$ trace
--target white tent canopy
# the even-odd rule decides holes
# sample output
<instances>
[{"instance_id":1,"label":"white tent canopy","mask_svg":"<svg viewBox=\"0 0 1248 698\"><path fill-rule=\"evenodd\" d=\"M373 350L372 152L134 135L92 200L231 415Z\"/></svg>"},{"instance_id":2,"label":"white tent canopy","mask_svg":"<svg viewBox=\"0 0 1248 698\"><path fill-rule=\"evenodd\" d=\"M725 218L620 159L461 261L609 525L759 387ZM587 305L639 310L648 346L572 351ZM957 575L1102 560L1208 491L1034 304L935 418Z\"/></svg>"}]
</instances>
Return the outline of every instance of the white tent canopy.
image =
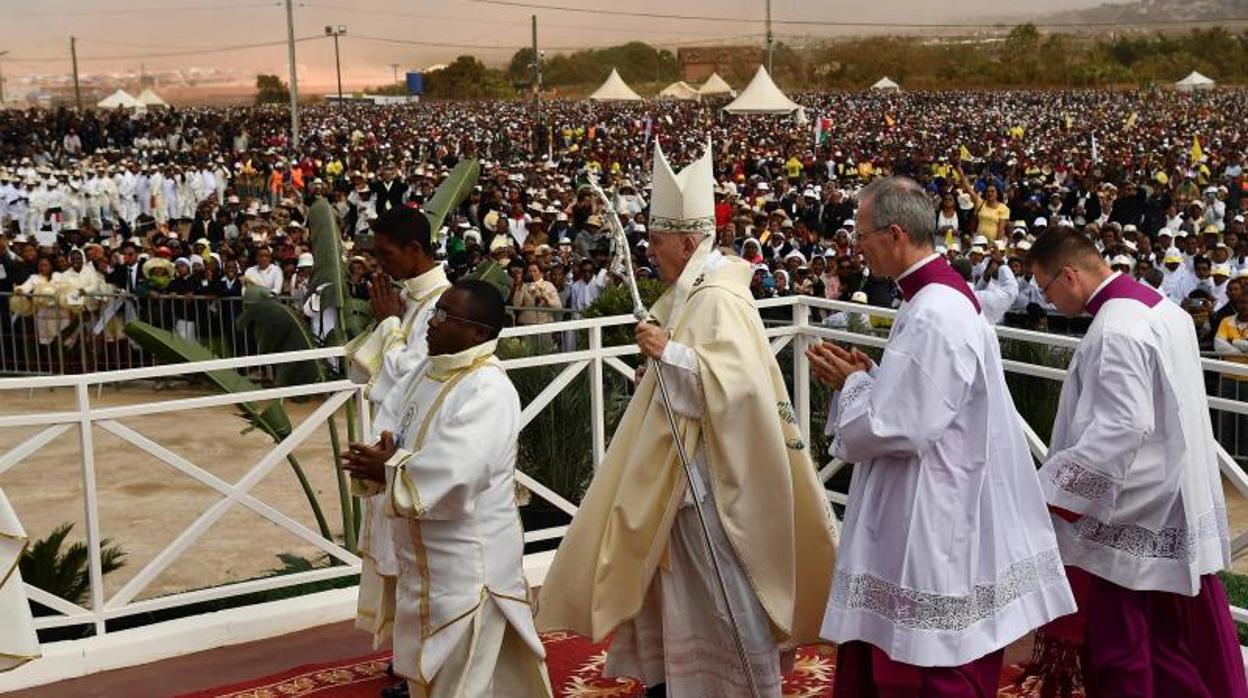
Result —
<instances>
[{"instance_id":1,"label":"white tent canopy","mask_svg":"<svg viewBox=\"0 0 1248 698\"><path fill-rule=\"evenodd\" d=\"M132 96L123 90L120 89L97 103L97 107L103 109L134 108L143 108L142 104Z\"/></svg>"},{"instance_id":2,"label":"white tent canopy","mask_svg":"<svg viewBox=\"0 0 1248 698\"><path fill-rule=\"evenodd\" d=\"M1188 92L1198 90L1206 90L1214 88L1216 84L1214 80L1196 71L1194 71L1186 77L1174 84L1174 88L1178 91L1183 92Z\"/></svg>"},{"instance_id":3,"label":"white tent canopy","mask_svg":"<svg viewBox=\"0 0 1248 698\"><path fill-rule=\"evenodd\" d=\"M882 78L872 85L870 89L874 90L894 92L900 91L900 85L887 76Z\"/></svg>"},{"instance_id":4,"label":"white tent canopy","mask_svg":"<svg viewBox=\"0 0 1248 698\"><path fill-rule=\"evenodd\" d=\"M788 115L797 111L800 107L780 91L761 64L753 79L730 104L724 107L725 111L736 114L741 113Z\"/></svg>"},{"instance_id":5,"label":"white tent canopy","mask_svg":"<svg viewBox=\"0 0 1248 698\"><path fill-rule=\"evenodd\" d=\"M641 101L642 99L632 88L627 85L619 75L617 70L613 68L607 79L588 99L596 101Z\"/></svg>"},{"instance_id":6,"label":"white tent canopy","mask_svg":"<svg viewBox=\"0 0 1248 698\"><path fill-rule=\"evenodd\" d=\"M658 99L693 100L701 99L699 91L683 81L678 81L664 88L658 95Z\"/></svg>"},{"instance_id":7,"label":"white tent canopy","mask_svg":"<svg viewBox=\"0 0 1248 698\"><path fill-rule=\"evenodd\" d=\"M146 88L137 96L137 102L147 107L169 107L168 103L150 88Z\"/></svg>"},{"instance_id":8,"label":"white tent canopy","mask_svg":"<svg viewBox=\"0 0 1248 698\"><path fill-rule=\"evenodd\" d=\"M713 73L698 90L701 95L706 96L725 94L731 94L733 91L730 85L720 77L717 73Z\"/></svg>"}]
</instances>

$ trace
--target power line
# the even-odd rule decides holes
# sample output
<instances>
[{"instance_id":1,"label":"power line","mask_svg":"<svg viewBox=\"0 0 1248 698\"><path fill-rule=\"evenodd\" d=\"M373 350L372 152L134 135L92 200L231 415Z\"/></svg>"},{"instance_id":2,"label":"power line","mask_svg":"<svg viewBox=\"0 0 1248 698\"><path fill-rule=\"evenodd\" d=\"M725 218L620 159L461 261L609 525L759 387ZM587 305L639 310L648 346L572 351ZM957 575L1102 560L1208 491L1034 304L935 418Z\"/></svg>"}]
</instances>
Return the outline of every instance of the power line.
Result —
<instances>
[{"instance_id":1,"label":"power line","mask_svg":"<svg viewBox=\"0 0 1248 698\"><path fill-rule=\"evenodd\" d=\"M848 28L910 28L914 29L1001 28L1014 24L1029 23L1036 27L1057 28L1146 26L1155 25L1161 26L1238 23L1248 22L1248 17L1230 17L1228 18L1200 19L1055 22L1017 20L977 24L964 22L932 23L867 21L798 20L771 19L772 24L799 26L814 26ZM470 0L477 3L521 8L602 15L685 21L692 21L765 24L764 18L756 18L692 15L604 9L542 4L515 0Z\"/></svg>"},{"instance_id":2,"label":"power line","mask_svg":"<svg viewBox=\"0 0 1248 698\"><path fill-rule=\"evenodd\" d=\"M524 45L494 45L461 43L435 42L372 36L356 34L349 37L355 39L393 44L440 48L455 48L459 49L515 51L531 47ZM738 41L744 39L761 37L762 33L752 33L730 36L721 36L711 40L693 41L672 40L668 41L646 41L648 45L662 47L689 46L700 45L722 41ZM571 51L594 50L604 48L600 46L585 46L544 46L544 50L555 51Z\"/></svg>"},{"instance_id":3,"label":"power line","mask_svg":"<svg viewBox=\"0 0 1248 698\"><path fill-rule=\"evenodd\" d=\"M330 10L355 13L364 12L371 15L380 15L432 21L459 22L467 24L489 24L515 26L518 20L512 19L494 19L462 16L432 15L417 13L317 3L313 4L301 3L300 7L313 10ZM585 31L625 31L629 29L613 26L556 23L551 22L542 22L543 29L571 29ZM718 36L712 33L681 31L684 35L711 36ZM636 30L642 31L641 27Z\"/></svg>"},{"instance_id":4,"label":"power line","mask_svg":"<svg viewBox=\"0 0 1248 698\"><path fill-rule=\"evenodd\" d=\"M271 2L254 2L229 5L213 4L186 6L161 6L142 8L119 8L108 10L76 10L71 13L59 12L5 14L0 16L3 20L77 17L164 13L169 13L189 11L214 11L263 7L279 7L281 3Z\"/></svg>"}]
</instances>

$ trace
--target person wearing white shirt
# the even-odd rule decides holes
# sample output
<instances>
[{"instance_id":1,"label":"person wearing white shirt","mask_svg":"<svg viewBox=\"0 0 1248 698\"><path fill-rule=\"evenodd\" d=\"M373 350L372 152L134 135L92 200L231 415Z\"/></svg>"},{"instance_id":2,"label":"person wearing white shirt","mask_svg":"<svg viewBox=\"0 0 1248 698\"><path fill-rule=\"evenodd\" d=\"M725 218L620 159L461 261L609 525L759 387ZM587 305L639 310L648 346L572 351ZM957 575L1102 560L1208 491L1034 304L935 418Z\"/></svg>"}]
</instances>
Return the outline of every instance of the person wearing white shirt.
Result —
<instances>
[{"instance_id":1,"label":"person wearing white shirt","mask_svg":"<svg viewBox=\"0 0 1248 698\"><path fill-rule=\"evenodd\" d=\"M1010 310L1019 294L1019 284L1008 265L992 260L988 264L983 275L975 285L975 294L981 306L985 318L991 324L996 325L1002 322L1006 313Z\"/></svg>"},{"instance_id":2,"label":"person wearing white shirt","mask_svg":"<svg viewBox=\"0 0 1248 698\"><path fill-rule=\"evenodd\" d=\"M1248 696L1243 660L1224 589L1216 573L1231 566L1226 510L1197 341L1190 315L1154 290L1108 268L1085 238L1071 231L1048 231L1032 248L1033 269L1051 301L1068 317L1088 313L1094 319L1075 352L1062 390L1048 455L1038 474L1051 509L1064 564L1088 574L1087 598L1079 601L1085 620L1083 671L1088 696L1211 696L1238 698Z\"/></svg>"},{"instance_id":3,"label":"person wearing white shirt","mask_svg":"<svg viewBox=\"0 0 1248 698\"><path fill-rule=\"evenodd\" d=\"M831 596L827 605L821 637L839 644L835 694L849 696L995 696L1005 647L1037 627L1076 610L1028 445L1006 384L997 339L969 286L932 247L933 220L927 195L918 183L899 176L874 181L859 193L859 241L872 272L896 278L904 297L879 365L861 353L823 342L807 351L816 378L835 390L828 422L833 456L855 464Z\"/></svg>"},{"instance_id":4,"label":"person wearing white shirt","mask_svg":"<svg viewBox=\"0 0 1248 698\"><path fill-rule=\"evenodd\" d=\"M272 252L267 248L259 248L256 253L256 264L248 268L244 274L244 282L269 289L275 296L281 294L283 285L283 274L280 268L272 263Z\"/></svg>"},{"instance_id":5,"label":"person wearing white shirt","mask_svg":"<svg viewBox=\"0 0 1248 698\"><path fill-rule=\"evenodd\" d=\"M1228 262L1221 264L1214 264L1211 270L1211 278L1213 283L1211 293L1214 299L1214 312L1220 310L1229 301L1228 292L1228 282L1232 274L1232 270Z\"/></svg>"},{"instance_id":6,"label":"person wearing white shirt","mask_svg":"<svg viewBox=\"0 0 1248 698\"><path fill-rule=\"evenodd\" d=\"M1196 286L1195 276L1186 268L1182 255L1177 248L1168 248L1163 259L1163 279L1161 288L1164 294L1176 303L1181 303Z\"/></svg>"},{"instance_id":7,"label":"person wearing white shirt","mask_svg":"<svg viewBox=\"0 0 1248 698\"><path fill-rule=\"evenodd\" d=\"M544 666L545 651L534 625L530 590L523 572L524 543L515 496L515 473L521 417L519 397L494 353L506 316L500 291L483 280L461 280L438 298L427 331L428 361L406 376L393 396L399 418L374 445L354 444L342 455L353 478L372 487L386 504L386 515L397 522L389 530L399 563L395 600L388 612L393 621L394 673L408 681L410 695L434 698L539 698L553 695Z\"/></svg>"},{"instance_id":8,"label":"person wearing white shirt","mask_svg":"<svg viewBox=\"0 0 1248 698\"><path fill-rule=\"evenodd\" d=\"M570 298L568 307L577 313L574 317L579 318L579 313L589 307L607 286L608 270L604 268L595 272L593 263L587 260L583 260L578 267L578 277L570 286Z\"/></svg>"}]
</instances>

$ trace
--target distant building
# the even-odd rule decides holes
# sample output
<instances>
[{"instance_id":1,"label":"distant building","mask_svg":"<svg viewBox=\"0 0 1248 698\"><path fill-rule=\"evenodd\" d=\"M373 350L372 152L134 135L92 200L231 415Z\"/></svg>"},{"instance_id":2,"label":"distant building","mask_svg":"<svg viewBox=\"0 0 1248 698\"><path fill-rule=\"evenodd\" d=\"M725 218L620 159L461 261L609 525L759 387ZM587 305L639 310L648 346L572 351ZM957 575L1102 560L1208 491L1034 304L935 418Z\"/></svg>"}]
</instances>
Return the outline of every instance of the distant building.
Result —
<instances>
[{"instance_id":1,"label":"distant building","mask_svg":"<svg viewBox=\"0 0 1248 698\"><path fill-rule=\"evenodd\" d=\"M718 46L710 47L678 48L677 55L682 71L682 79L691 83L699 83L710 77L713 73L732 74L739 72L738 68L747 68L747 74L752 74L754 69L763 62L765 53L762 48L755 46Z\"/></svg>"}]
</instances>

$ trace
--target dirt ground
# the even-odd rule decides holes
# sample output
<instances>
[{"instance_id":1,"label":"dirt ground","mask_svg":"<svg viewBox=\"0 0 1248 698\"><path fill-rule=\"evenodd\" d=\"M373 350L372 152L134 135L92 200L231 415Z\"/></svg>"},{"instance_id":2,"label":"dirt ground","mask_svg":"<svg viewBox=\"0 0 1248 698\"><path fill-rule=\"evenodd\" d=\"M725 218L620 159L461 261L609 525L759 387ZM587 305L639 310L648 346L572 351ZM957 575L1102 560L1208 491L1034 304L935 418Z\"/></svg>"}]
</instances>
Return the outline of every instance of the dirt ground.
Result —
<instances>
[{"instance_id":1,"label":"dirt ground","mask_svg":"<svg viewBox=\"0 0 1248 698\"><path fill-rule=\"evenodd\" d=\"M127 553L124 567L105 576L106 597L117 591L222 495L98 426L93 430L100 532ZM235 504L139 595L140 599L253 578L280 567L279 553L315 556L319 551L241 504ZM69 540L86 540L79 430L77 425L0 476L0 484L32 541L45 536L61 523L75 524ZM149 415L120 420L125 425L229 483L235 483L275 445L272 439L259 431L241 434L246 424L227 406ZM322 425L294 452L314 488L333 534L340 538L342 527L328 426ZM313 513L290 465L283 460L251 490L253 496L317 532ZM73 409L72 389L0 392L0 413L5 415ZM106 386L92 404L97 407L164 401L210 393L189 387L154 391L149 384L130 384L120 387ZM319 397L302 403L286 402L286 409L296 427L322 402ZM0 428L0 439L9 448L39 431L37 427ZM340 410L336 421L344 446L347 438L345 410Z\"/></svg>"},{"instance_id":2,"label":"dirt ground","mask_svg":"<svg viewBox=\"0 0 1248 698\"><path fill-rule=\"evenodd\" d=\"M126 552L124 567L105 576L106 597L116 592L221 496L147 453L96 426L93 431L101 533ZM320 555L316 549L238 503L137 596L141 599L258 577L281 566L277 554ZM79 436L77 426L0 475L0 484L31 539L42 538L62 523L74 523L70 540L85 540L84 508ZM163 413L121 420L126 425L228 482L236 482L273 447L273 440L260 432L240 433L245 426L229 406ZM314 488L333 534L340 538L342 527L328 428L322 424L295 452ZM253 496L316 531L317 526L308 503L289 465L284 460L252 489ZM0 416L73 409L73 392L68 389L0 392ZM98 396L92 391L93 406L112 406L186 398L209 393L189 386L156 391L145 383L105 387ZM1248 500L1225 482L1232 536L1248 528ZM37 432L36 427L0 428L0 440L8 449ZM318 399L300 403L285 403L293 424L297 426L321 403ZM338 425L344 445L347 437L345 411L338 411ZM1235 563L1236 572L1248 573L1248 555Z\"/></svg>"}]
</instances>

